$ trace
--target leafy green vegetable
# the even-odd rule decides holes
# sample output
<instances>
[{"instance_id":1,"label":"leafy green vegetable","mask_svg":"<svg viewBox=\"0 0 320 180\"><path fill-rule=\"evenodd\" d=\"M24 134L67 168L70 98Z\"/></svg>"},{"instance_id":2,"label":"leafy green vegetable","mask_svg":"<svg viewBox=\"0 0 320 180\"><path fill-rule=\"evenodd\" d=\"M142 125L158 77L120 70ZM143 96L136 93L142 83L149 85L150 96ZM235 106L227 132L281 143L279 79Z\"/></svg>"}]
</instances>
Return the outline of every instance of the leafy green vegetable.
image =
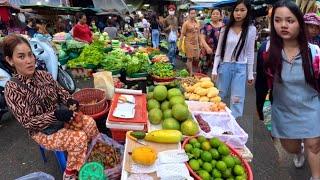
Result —
<instances>
[{"instance_id":1,"label":"leafy green vegetable","mask_svg":"<svg viewBox=\"0 0 320 180\"><path fill-rule=\"evenodd\" d=\"M174 68L171 64L162 62L156 62L156 64L155 62L149 70L149 74L150 73L154 75L159 76L161 78L174 77L175 75Z\"/></svg>"},{"instance_id":2,"label":"leafy green vegetable","mask_svg":"<svg viewBox=\"0 0 320 180\"><path fill-rule=\"evenodd\" d=\"M105 55L103 49L103 43L99 42L101 41L96 41L91 44L86 46L85 46L81 53L79 57L76 58L71 60L67 63L68 67L72 68L79 67L85 67L89 65L92 66L98 66L101 61L104 57Z\"/></svg>"},{"instance_id":3,"label":"leafy green vegetable","mask_svg":"<svg viewBox=\"0 0 320 180\"><path fill-rule=\"evenodd\" d=\"M182 69L179 73L179 76L182 77L188 77L189 75L188 71L186 69Z\"/></svg>"}]
</instances>

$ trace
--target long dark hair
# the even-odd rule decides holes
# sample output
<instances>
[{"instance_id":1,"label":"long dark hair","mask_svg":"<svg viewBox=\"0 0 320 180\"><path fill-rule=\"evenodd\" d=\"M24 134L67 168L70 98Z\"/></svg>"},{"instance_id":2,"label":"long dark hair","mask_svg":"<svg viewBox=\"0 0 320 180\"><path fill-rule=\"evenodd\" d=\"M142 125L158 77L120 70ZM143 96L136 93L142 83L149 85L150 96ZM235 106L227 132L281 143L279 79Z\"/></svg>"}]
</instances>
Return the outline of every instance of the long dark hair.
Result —
<instances>
[{"instance_id":1,"label":"long dark hair","mask_svg":"<svg viewBox=\"0 0 320 180\"><path fill-rule=\"evenodd\" d=\"M277 33L274 26L274 17L276 9L281 7L285 7L289 9L293 13L297 19L299 24L299 34L297 38L302 59L302 64L304 72L306 82L315 89L320 92L316 78L315 79L312 63L312 59L309 47L308 46L308 40L306 34L306 30L303 15L298 6L294 3L290 1L283 0L278 2L274 5L271 17L271 33L270 40L269 57L266 62L265 67L274 77L275 73L279 78L279 82L282 82L281 71L282 73L282 57L283 41L281 37Z\"/></svg>"},{"instance_id":2,"label":"long dark hair","mask_svg":"<svg viewBox=\"0 0 320 180\"><path fill-rule=\"evenodd\" d=\"M235 23L234 12L237 6L242 3L246 6L247 10L247 14L242 24L242 32L239 40L233 52L232 56L235 57L237 62L238 58L240 55L245 43L248 32L248 29L251 23L251 6L249 1L245 0L238 0L233 8L232 12L230 16L230 20L225 29L225 30L222 42L221 50L220 55L221 53L221 59L223 60L224 58L226 46L226 44L228 33L230 29Z\"/></svg>"}]
</instances>

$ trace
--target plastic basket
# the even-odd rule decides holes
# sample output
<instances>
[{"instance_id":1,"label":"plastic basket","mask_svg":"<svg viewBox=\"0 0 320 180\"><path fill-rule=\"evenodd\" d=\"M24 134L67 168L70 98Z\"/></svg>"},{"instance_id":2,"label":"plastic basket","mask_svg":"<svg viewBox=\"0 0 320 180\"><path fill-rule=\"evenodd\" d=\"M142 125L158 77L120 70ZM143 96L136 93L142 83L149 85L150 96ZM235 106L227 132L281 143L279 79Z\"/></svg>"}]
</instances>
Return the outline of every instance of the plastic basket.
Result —
<instances>
[{"instance_id":1,"label":"plastic basket","mask_svg":"<svg viewBox=\"0 0 320 180\"><path fill-rule=\"evenodd\" d=\"M241 161L242 162L242 166L244 166L247 176L247 180L253 180L253 175L252 170L250 166L247 161L244 160L239 154L236 150L227 144L226 144L230 150L231 155L238 157ZM189 171L194 178L194 179L198 180L202 180L202 178L196 174L189 165L187 161L186 163L185 163ZM183 150L185 146L189 141L190 139L195 137L197 136L192 136L194 137L189 137L184 140L182 146Z\"/></svg>"},{"instance_id":2,"label":"plastic basket","mask_svg":"<svg viewBox=\"0 0 320 180\"><path fill-rule=\"evenodd\" d=\"M152 74L152 79L156 82L170 82L176 79L175 78L175 77L160 78L159 76L153 75Z\"/></svg>"},{"instance_id":3,"label":"plastic basket","mask_svg":"<svg viewBox=\"0 0 320 180\"><path fill-rule=\"evenodd\" d=\"M79 180L86 180L90 179L95 180L107 180L109 179L105 176L103 164L102 166L100 163L95 162L91 162L89 163L84 164L80 170L79 175Z\"/></svg>"},{"instance_id":4,"label":"plastic basket","mask_svg":"<svg viewBox=\"0 0 320 180\"><path fill-rule=\"evenodd\" d=\"M105 91L99 89L91 88L85 88L73 94L73 98L78 101L79 101L80 105L80 111L87 115L93 115L102 112L106 107L108 105L105 93ZM96 100L96 102L90 103L94 100Z\"/></svg>"},{"instance_id":5,"label":"plastic basket","mask_svg":"<svg viewBox=\"0 0 320 180\"><path fill-rule=\"evenodd\" d=\"M110 109L109 103L106 103L106 108L102 111L96 114L90 115L90 118L91 116L94 120L98 120L104 116L106 116L108 113Z\"/></svg>"}]
</instances>

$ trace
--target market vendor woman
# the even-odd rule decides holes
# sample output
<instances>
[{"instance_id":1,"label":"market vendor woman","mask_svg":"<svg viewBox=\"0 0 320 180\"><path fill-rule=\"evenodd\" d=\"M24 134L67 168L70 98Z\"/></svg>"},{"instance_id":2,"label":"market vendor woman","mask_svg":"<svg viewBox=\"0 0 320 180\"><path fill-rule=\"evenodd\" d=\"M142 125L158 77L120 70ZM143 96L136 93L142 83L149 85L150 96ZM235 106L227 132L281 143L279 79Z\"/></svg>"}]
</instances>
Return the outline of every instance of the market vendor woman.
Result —
<instances>
[{"instance_id":1,"label":"market vendor woman","mask_svg":"<svg viewBox=\"0 0 320 180\"><path fill-rule=\"evenodd\" d=\"M26 39L17 35L9 35L4 38L2 45L4 56L4 64L9 67L14 71L13 78L5 84L5 98L9 108L15 117L22 125L26 129L33 140L46 149L51 150L68 151L67 166L62 179L73 180L84 163L89 141L99 133L94 120L89 117L76 112L79 105L77 101L72 99L67 91L66 91L53 79L51 75L44 71L35 70L35 59L30 46ZM59 101L62 105L56 106Z\"/></svg>"},{"instance_id":2,"label":"market vendor woman","mask_svg":"<svg viewBox=\"0 0 320 180\"><path fill-rule=\"evenodd\" d=\"M87 19L85 14L81 13L78 16L78 22L73 28L73 36L75 40L87 43L91 43L92 41L92 33L89 27L86 23L87 23Z\"/></svg>"}]
</instances>

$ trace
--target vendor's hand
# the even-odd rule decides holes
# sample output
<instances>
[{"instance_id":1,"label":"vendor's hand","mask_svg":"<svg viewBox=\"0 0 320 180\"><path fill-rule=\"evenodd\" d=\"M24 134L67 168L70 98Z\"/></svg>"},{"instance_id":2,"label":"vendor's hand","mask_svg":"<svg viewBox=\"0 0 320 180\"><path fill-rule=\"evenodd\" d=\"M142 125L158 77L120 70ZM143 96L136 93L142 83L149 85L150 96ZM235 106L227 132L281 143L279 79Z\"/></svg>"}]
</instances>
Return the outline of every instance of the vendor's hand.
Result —
<instances>
[{"instance_id":1,"label":"vendor's hand","mask_svg":"<svg viewBox=\"0 0 320 180\"><path fill-rule=\"evenodd\" d=\"M207 48L206 50L207 54L213 54L213 50L211 48Z\"/></svg>"},{"instance_id":2,"label":"vendor's hand","mask_svg":"<svg viewBox=\"0 0 320 180\"><path fill-rule=\"evenodd\" d=\"M75 112L70 110L66 108L59 108L61 109L57 109L54 111L54 115L58 121L68 122L72 120L74 119L72 118L74 118L76 114Z\"/></svg>"},{"instance_id":3,"label":"vendor's hand","mask_svg":"<svg viewBox=\"0 0 320 180\"><path fill-rule=\"evenodd\" d=\"M214 83L217 79L217 75L216 74L212 74L212 80Z\"/></svg>"},{"instance_id":4,"label":"vendor's hand","mask_svg":"<svg viewBox=\"0 0 320 180\"><path fill-rule=\"evenodd\" d=\"M247 81L247 82L249 86L252 86L254 84L254 80L252 79L250 80Z\"/></svg>"},{"instance_id":5,"label":"vendor's hand","mask_svg":"<svg viewBox=\"0 0 320 180\"><path fill-rule=\"evenodd\" d=\"M67 108L68 106L69 110L74 111L78 111L79 109L79 102L77 100L70 98L67 100Z\"/></svg>"}]
</instances>

